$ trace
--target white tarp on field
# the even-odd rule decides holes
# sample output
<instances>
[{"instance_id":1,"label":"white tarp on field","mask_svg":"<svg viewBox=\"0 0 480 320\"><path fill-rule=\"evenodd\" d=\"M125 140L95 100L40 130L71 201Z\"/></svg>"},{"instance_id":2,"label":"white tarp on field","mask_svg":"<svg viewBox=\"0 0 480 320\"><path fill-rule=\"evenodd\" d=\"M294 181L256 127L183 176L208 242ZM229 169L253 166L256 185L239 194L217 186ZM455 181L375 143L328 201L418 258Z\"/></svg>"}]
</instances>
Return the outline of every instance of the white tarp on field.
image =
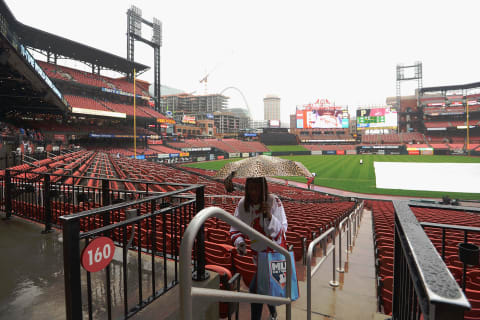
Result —
<instances>
[{"instance_id":1,"label":"white tarp on field","mask_svg":"<svg viewBox=\"0 0 480 320\"><path fill-rule=\"evenodd\" d=\"M404 162L374 162L377 188L413 190L474 193L480 193L480 163L426 163Z\"/></svg>"}]
</instances>

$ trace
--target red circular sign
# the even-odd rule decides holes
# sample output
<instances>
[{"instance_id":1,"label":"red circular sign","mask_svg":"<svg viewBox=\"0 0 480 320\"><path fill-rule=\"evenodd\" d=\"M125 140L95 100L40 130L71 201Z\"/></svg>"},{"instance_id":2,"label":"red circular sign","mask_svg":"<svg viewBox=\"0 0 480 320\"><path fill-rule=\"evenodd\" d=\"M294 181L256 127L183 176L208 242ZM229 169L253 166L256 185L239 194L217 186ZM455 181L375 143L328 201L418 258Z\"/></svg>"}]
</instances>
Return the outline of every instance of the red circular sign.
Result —
<instances>
[{"instance_id":1,"label":"red circular sign","mask_svg":"<svg viewBox=\"0 0 480 320\"><path fill-rule=\"evenodd\" d=\"M82 265L88 272L97 272L104 269L111 261L113 259L115 248L113 241L107 237L98 237L88 244L86 248L82 251L81 260Z\"/></svg>"}]
</instances>

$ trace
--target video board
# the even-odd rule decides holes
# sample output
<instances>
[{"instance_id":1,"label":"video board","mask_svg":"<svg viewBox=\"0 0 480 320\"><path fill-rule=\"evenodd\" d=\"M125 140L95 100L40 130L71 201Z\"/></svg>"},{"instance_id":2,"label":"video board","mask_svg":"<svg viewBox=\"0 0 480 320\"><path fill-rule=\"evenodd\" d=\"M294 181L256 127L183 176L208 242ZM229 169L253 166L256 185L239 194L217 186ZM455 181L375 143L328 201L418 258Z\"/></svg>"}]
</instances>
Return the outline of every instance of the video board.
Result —
<instances>
[{"instance_id":1,"label":"video board","mask_svg":"<svg viewBox=\"0 0 480 320\"><path fill-rule=\"evenodd\" d=\"M296 114L297 129L334 129L349 128L349 117L348 110L345 110L340 107L324 107L312 105L307 105L305 106L297 107Z\"/></svg>"},{"instance_id":2,"label":"video board","mask_svg":"<svg viewBox=\"0 0 480 320\"><path fill-rule=\"evenodd\" d=\"M396 109L392 107L386 107L384 108L360 109L357 110L357 129L368 129L375 128L396 129L398 125L398 114Z\"/></svg>"}]
</instances>

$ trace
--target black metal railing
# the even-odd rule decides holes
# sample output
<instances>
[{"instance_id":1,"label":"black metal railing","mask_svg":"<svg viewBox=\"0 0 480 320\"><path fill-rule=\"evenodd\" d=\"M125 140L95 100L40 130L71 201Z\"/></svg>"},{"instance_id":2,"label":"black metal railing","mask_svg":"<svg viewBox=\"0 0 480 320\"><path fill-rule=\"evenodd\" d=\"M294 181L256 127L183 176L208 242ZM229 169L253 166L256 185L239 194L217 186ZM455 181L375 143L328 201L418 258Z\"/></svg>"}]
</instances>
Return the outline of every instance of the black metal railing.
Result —
<instances>
[{"instance_id":1,"label":"black metal railing","mask_svg":"<svg viewBox=\"0 0 480 320\"><path fill-rule=\"evenodd\" d=\"M430 319L439 320L444 319L455 320L464 318L464 312L470 309L470 304L438 254L434 246L426 234L410 208L408 201L394 201L395 218L394 235L395 240L394 259L393 309L392 319L420 319L422 315L424 319Z\"/></svg>"},{"instance_id":2,"label":"black metal railing","mask_svg":"<svg viewBox=\"0 0 480 320\"><path fill-rule=\"evenodd\" d=\"M109 319L116 318L129 318L160 296L178 284L178 261L180 242L187 225L196 213L203 209L203 203L204 185L185 185L182 189L127 202L108 205L83 212L59 217L63 225L63 239L66 307L67 319L82 319L84 315L89 319L100 317ZM114 259L104 270L94 273L89 272L81 267L81 250L93 240L101 235L113 239L117 252ZM194 270L194 279L199 280L205 279L205 262L203 246L203 229L197 238L193 254Z\"/></svg>"},{"instance_id":3,"label":"black metal railing","mask_svg":"<svg viewBox=\"0 0 480 320\"><path fill-rule=\"evenodd\" d=\"M58 151L50 153L44 152L36 152L30 153L23 157L22 154L18 154L13 151L11 152L7 152L0 157L0 170L12 167L23 164L25 159L31 159L32 161L37 160L42 160L47 158L50 156L55 156L60 155L60 152Z\"/></svg>"},{"instance_id":4,"label":"black metal railing","mask_svg":"<svg viewBox=\"0 0 480 320\"><path fill-rule=\"evenodd\" d=\"M441 253L442 260L445 261L446 255L445 256L446 249L447 235L451 235L453 231L457 231L463 233L463 243L468 244L469 242L469 234L480 234L480 228L454 225L446 224L440 224L436 223L422 222L421 225L424 229L427 228L440 229L442 230ZM465 292L467 273L467 264L463 262L462 289ZM457 245L456 252L456 256L459 257L458 247ZM478 265L478 258L476 264L474 265Z\"/></svg>"},{"instance_id":5,"label":"black metal railing","mask_svg":"<svg viewBox=\"0 0 480 320\"><path fill-rule=\"evenodd\" d=\"M5 176L5 172L2 176L2 174L0 174L0 211L2 212L6 212L5 203L6 205L6 190L5 185L6 181Z\"/></svg>"},{"instance_id":6,"label":"black metal railing","mask_svg":"<svg viewBox=\"0 0 480 320\"><path fill-rule=\"evenodd\" d=\"M35 173L31 171L24 171L6 170L1 182L3 198L0 198L0 206L2 202L7 218L14 214L37 222L44 223L46 232L50 231L52 227L61 227L60 216L76 213L111 204L140 199L150 195L157 194L162 187L165 193L165 189L183 189L186 184L168 183L163 183L151 181L123 179L113 179L45 173ZM116 182L117 186L113 188L112 184ZM118 185L124 187L119 190Z\"/></svg>"}]
</instances>

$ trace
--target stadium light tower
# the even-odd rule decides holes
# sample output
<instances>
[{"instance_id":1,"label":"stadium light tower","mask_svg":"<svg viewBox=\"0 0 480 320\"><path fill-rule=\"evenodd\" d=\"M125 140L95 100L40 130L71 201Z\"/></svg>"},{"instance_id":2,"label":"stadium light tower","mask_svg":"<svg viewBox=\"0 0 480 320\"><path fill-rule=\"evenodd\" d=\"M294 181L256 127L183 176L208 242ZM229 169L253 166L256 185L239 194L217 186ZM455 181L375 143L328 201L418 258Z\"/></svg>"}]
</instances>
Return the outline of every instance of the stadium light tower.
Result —
<instances>
[{"instance_id":1,"label":"stadium light tower","mask_svg":"<svg viewBox=\"0 0 480 320\"><path fill-rule=\"evenodd\" d=\"M155 110L160 111L161 88L160 73L160 49L162 45L162 24L160 20L156 18L153 18L153 23L142 18L142 11L137 7L132 5L130 9L127 12L127 60L134 62L134 44L135 40L140 41L150 46L154 49L154 88ZM142 37L141 32L142 28L142 24L145 24L152 28L153 32L151 41ZM128 76L131 81L133 78L133 68Z\"/></svg>"},{"instance_id":2,"label":"stadium light tower","mask_svg":"<svg viewBox=\"0 0 480 320\"><path fill-rule=\"evenodd\" d=\"M405 66L399 63L396 67L396 100L398 111L400 111L401 89L401 83L405 81L417 80L417 85L418 89L421 89L423 85L423 81L422 62L417 61L413 65L409 65ZM405 75L405 71L413 68L413 75L407 76Z\"/></svg>"}]
</instances>

